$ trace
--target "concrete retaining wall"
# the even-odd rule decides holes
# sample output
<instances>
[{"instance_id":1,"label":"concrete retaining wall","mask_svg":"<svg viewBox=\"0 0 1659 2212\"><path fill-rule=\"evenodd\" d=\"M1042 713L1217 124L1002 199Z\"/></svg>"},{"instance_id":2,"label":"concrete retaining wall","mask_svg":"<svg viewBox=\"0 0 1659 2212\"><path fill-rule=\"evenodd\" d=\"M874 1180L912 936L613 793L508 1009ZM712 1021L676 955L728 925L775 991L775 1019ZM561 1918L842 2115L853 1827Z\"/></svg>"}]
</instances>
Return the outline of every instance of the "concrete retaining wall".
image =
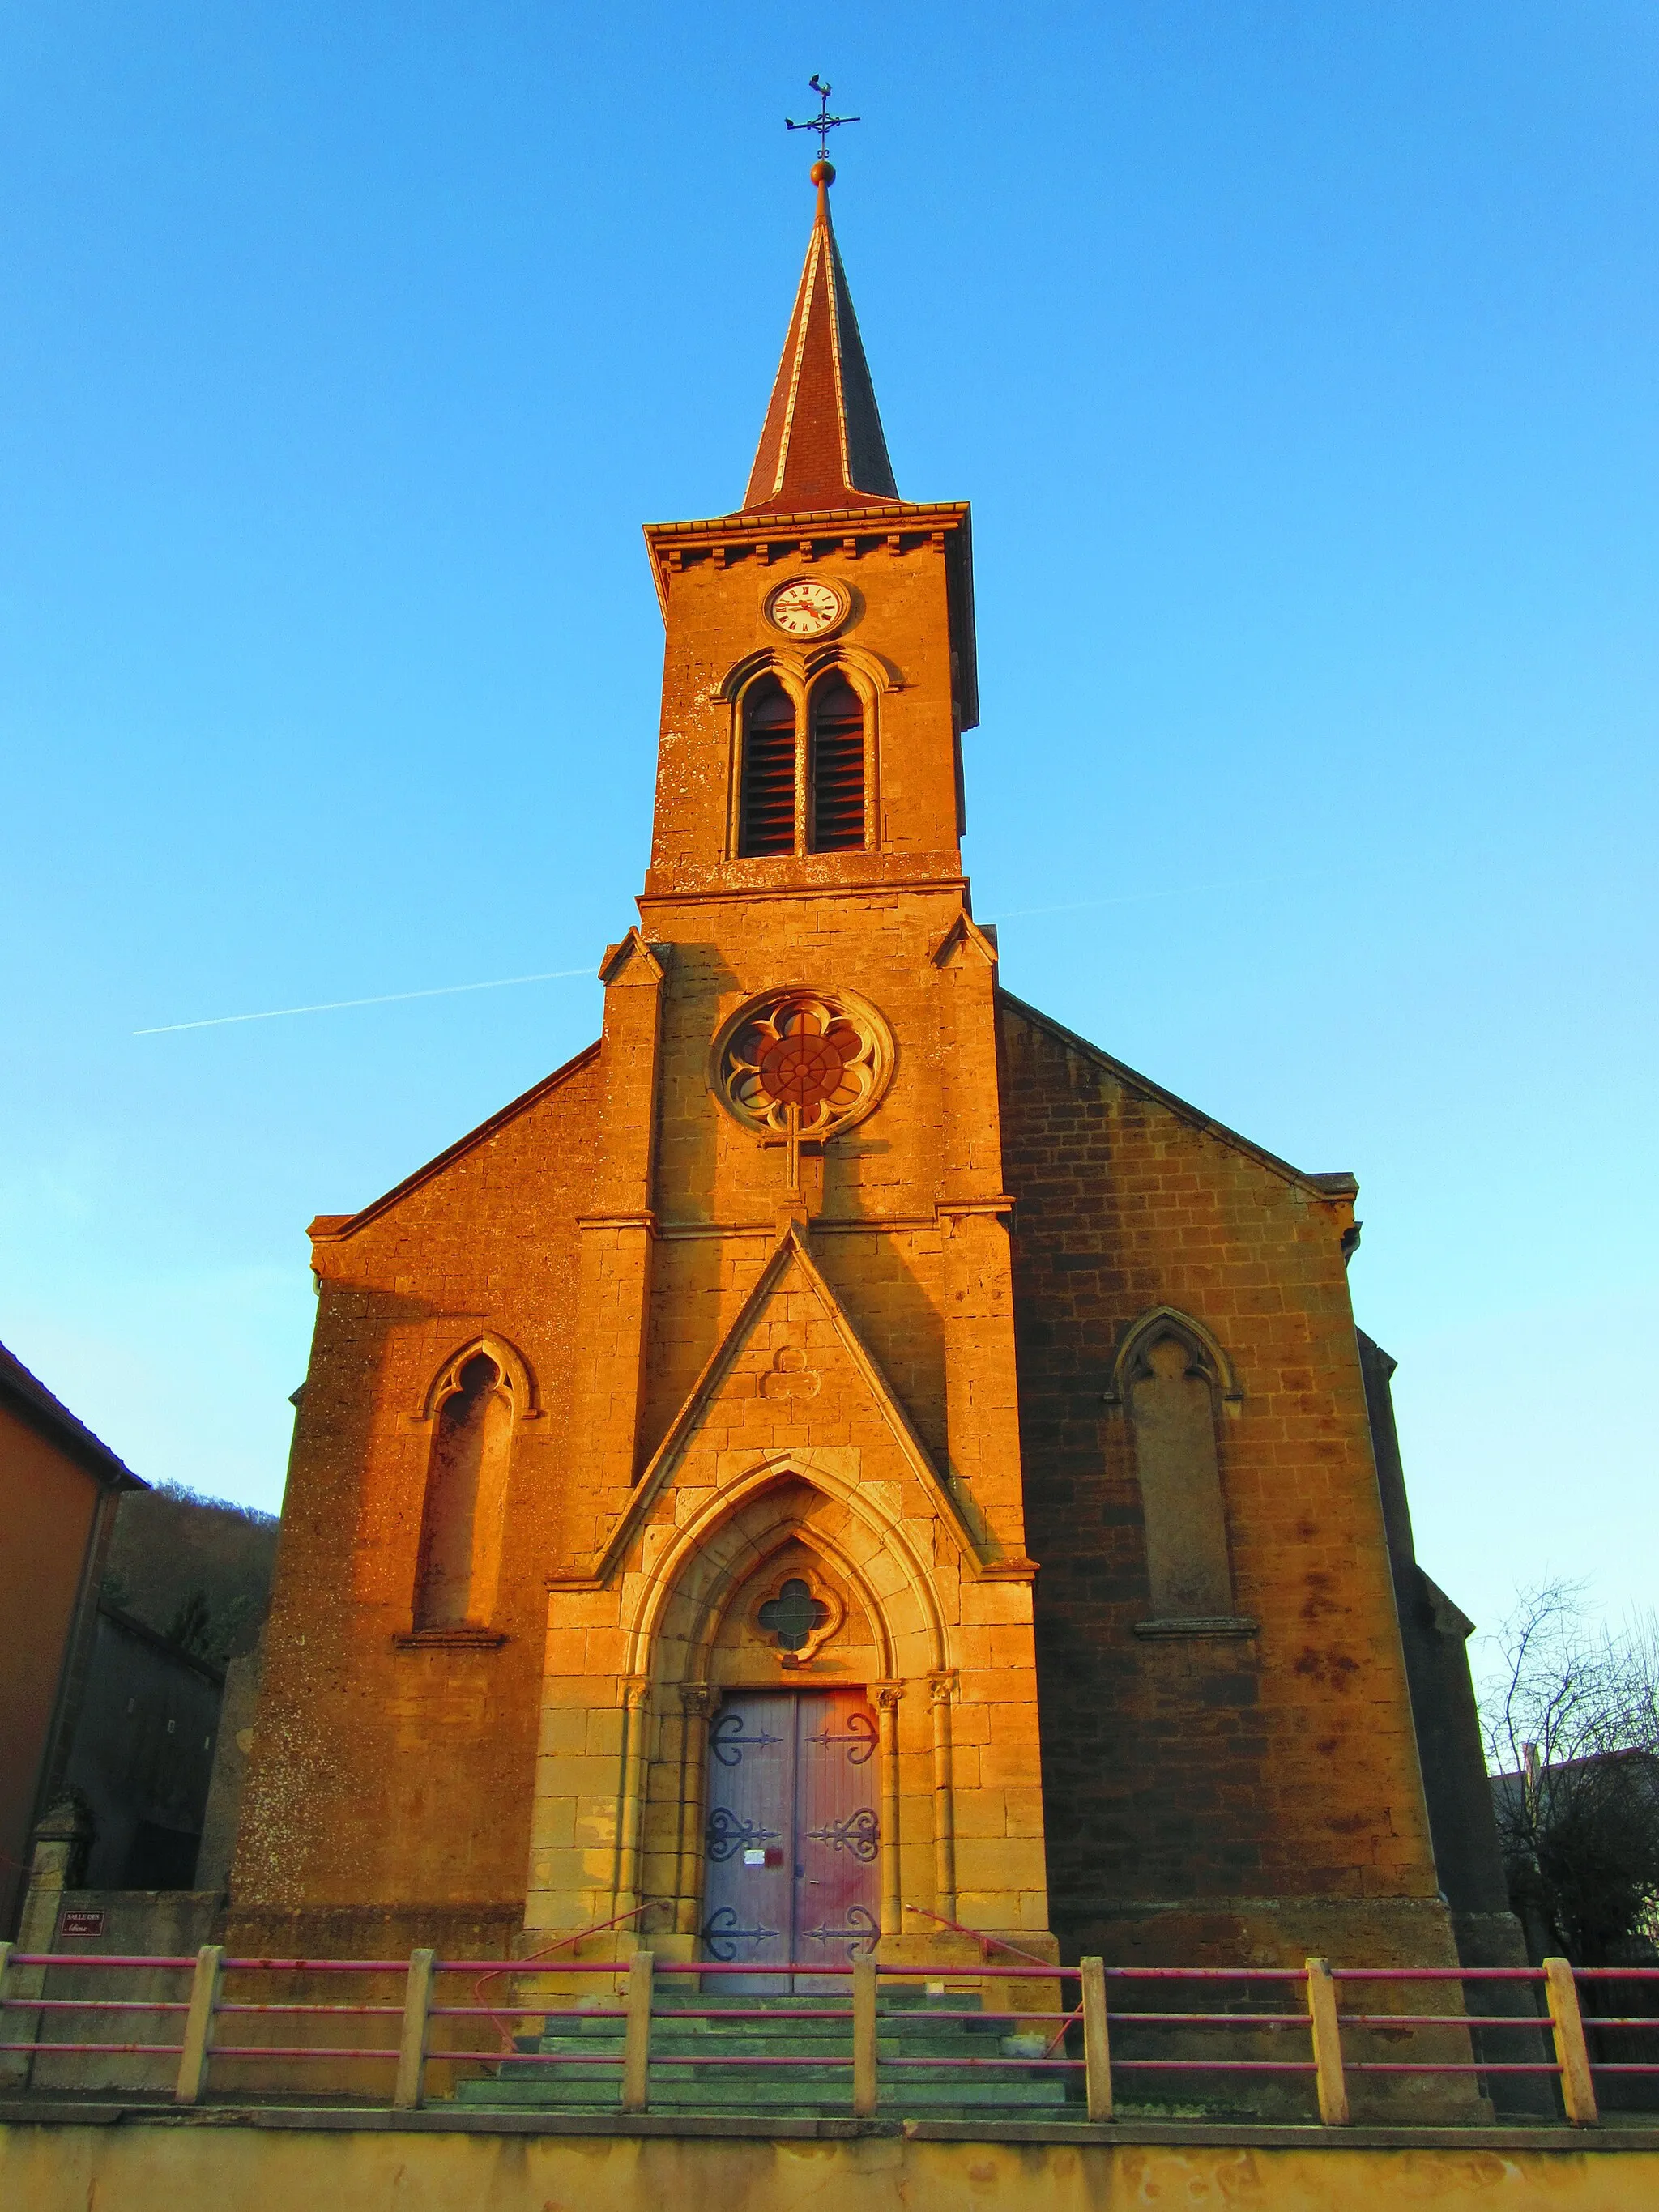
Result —
<instances>
[{"instance_id":1,"label":"concrete retaining wall","mask_svg":"<svg viewBox=\"0 0 1659 2212\"><path fill-rule=\"evenodd\" d=\"M117 2124L0 2124L0 2205L51 2212L177 2212L179 2205L210 2204L221 2212L679 2212L710 2204L729 2212L1085 2212L1147 2205L1273 2212L1427 2212L1474 2205L1485 2212L1626 2212L1659 2203L1659 2136L1525 2142L1509 2130L1495 2141L1449 2130L1443 2141L1291 2145L1263 2140L1090 2141L953 2139L892 2130L786 2135L471 2131L374 2124L365 2117L217 2113L182 2119L129 2113Z\"/></svg>"}]
</instances>

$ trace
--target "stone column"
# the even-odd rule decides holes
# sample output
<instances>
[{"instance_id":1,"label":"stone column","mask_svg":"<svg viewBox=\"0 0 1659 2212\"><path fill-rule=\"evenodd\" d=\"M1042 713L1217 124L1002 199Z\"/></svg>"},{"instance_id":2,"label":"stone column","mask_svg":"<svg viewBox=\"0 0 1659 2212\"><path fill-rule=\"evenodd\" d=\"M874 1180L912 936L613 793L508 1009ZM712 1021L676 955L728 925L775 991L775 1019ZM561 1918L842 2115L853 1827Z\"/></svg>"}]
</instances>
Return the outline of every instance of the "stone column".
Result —
<instances>
[{"instance_id":1,"label":"stone column","mask_svg":"<svg viewBox=\"0 0 1659 2212\"><path fill-rule=\"evenodd\" d=\"M900 1824L900 1777L897 1720L902 1686L890 1681L875 1686L874 1698L878 1710L881 1798L881 1933L885 1939L903 1934Z\"/></svg>"},{"instance_id":2,"label":"stone column","mask_svg":"<svg viewBox=\"0 0 1659 2212\"><path fill-rule=\"evenodd\" d=\"M649 1706L650 1682L644 1677L629 1677L622 1683L624 1723L619 1816L616 1911L619 1915L634 1911L642 1902L640 1888L641 1836L646 1784L646 1747L650 1720Z\"/></svg>"},{"instance_id":3,"label":"stone column","mask_svg":"<svg viewBox=\"0 0 1659 2212\"><path fill-rule=\"evenodd\" d=\"M957 1915L952 1746L951 1708L957 1679L954 1668L934 1672L929 1678L932 1705L934 1843L935 1909L943 1919L954 1921Z\"/></svg>"},{"instance_id":4,"label":"stone column","mask_svg":"<svg viewBox=\"0 0 1659 2212\"><path fill-rule=\"evenodd\" d=\"M682 1738L680 1817L676 1877L675 1933L693 1938L698 1934L701 1917L702 1844L707 1774L708 1727L715 1694L708 1684L687 1684L681 1686Z\"/></svg>"}]
</instances>

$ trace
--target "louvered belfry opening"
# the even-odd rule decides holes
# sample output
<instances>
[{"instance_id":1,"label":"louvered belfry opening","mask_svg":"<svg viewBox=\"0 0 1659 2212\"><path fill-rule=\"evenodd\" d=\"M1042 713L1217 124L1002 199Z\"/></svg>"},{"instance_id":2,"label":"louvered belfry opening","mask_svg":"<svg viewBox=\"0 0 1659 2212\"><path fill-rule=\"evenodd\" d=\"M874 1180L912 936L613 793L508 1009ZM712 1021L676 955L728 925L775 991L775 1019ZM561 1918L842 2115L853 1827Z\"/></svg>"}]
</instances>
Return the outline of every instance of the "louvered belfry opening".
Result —
<instances>
[{"instance_id":1,"label":"louvered belfry opening","mask_svg":"<svg viewBox=\"0 0 1659 2212\"><path fill-rule=\"evenodd\" d=\"M792 854L795 846L796 727L794 703L776 679L769 679L751 691L745 703L744 735L739 840L740 857Z\"/></svg>"},{"instance_id":2,"label":"louvered belfry opening","mask_svg":"<svg viewBox=\"0 0 1659 2212\"><path fill-rule=\"evenodd\" d=\"M865 731L863 702L845 678L836 676L824 684L813 697L811 714L811 849L818 852L862 848L865 843Z\"/></svg>"}]
</instances>

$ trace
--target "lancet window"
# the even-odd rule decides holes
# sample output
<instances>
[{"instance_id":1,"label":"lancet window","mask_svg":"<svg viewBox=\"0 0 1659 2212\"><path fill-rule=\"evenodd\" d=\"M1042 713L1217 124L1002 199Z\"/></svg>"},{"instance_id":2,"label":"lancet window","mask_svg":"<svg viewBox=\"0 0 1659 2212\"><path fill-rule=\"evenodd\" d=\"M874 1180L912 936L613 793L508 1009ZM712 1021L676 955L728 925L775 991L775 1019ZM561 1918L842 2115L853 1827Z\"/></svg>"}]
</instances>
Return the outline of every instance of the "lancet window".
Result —
<instances>
[{"instance_id":1,"label":"lancet window","mask_svg":"<svg viewBox=\"0 0 1659 2212\"><path fill-rule=\"evenodd\" d=\"M495 1606L514 1408L512 1379L496 1360L481 1348L459 1360L447 1377L434 1416L423 1510L414 1614L416 1630L487 1626Z\"/></svg>"},{"instance_id":2,"label":"lancet window","mask_svg":"<svg viewBox=\"0 0 1659 2212\"><path fill-rule=\"evenodd\" d=\"M1133 1332L1119 1356L1116 1392L1132 1424L1142 1504L1152 1615L1164 1621L1218 1620L1233 1614L1233 1594L1218 1443L1218 1401L1232 1382L1202 1332L1165 1310Z\"/></svg>"},{"instance_id":3,"label":"lancet window","mask_svg":"<svg viewBox=\"0 0 1659 2212\"><path fill-rule=\"evenodd\" d=\"M738 845L740 858L862 849L866 842L866 708L859 692L838 668L822 678L809 696L804 724L794 698L775 676L765 676L750 688L744 701Z\"/></svg>"},{"instance_id":4,"label":"lancet window","mask_svg":"<svg viewBox=\"0 0 1659 2212\"><path fill-rule=\"evenodd\" d=\"M743 857L793 854L796 841L796 712L793 701L775 678L757 684L745 699L739 852Z\"/></svg>"},{"instance_id":5,"label":"lancet window","mask_svg":"<svg viewBox=\"0 0 1659 2212\"><path fill-rule=\"evenodd\" d=\"M817 852L862 848L865 843L865 726L863 702L843 677L834 676L818 687L811 701L811 755L810 784L811 797L811 849Z\"/></svg>"}]
</instances>

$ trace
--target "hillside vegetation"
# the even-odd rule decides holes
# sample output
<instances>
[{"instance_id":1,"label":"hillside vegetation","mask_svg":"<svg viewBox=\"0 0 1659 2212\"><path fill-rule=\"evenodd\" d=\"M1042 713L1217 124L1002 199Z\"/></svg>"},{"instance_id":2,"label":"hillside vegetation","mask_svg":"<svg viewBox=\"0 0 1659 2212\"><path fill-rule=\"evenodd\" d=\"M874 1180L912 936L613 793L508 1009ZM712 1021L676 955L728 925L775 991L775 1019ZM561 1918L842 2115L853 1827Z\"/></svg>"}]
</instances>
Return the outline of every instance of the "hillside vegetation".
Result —
<instances>
[{"instance_id":1,"label":"hillside vegetation","mask_svg":"<svg viewBox=\"0 0 1659 2212\"><path fill-rule=\"evenodd\" d=\"M120 1504L103 1587L104 1597L189 1651L216 1665L255 1648L267 1609L279 1524L275 1516L227 1502L201 1497L179 1484L164 1483L149 1491L130 1492Z\"/></svg>"}]
</instances>

